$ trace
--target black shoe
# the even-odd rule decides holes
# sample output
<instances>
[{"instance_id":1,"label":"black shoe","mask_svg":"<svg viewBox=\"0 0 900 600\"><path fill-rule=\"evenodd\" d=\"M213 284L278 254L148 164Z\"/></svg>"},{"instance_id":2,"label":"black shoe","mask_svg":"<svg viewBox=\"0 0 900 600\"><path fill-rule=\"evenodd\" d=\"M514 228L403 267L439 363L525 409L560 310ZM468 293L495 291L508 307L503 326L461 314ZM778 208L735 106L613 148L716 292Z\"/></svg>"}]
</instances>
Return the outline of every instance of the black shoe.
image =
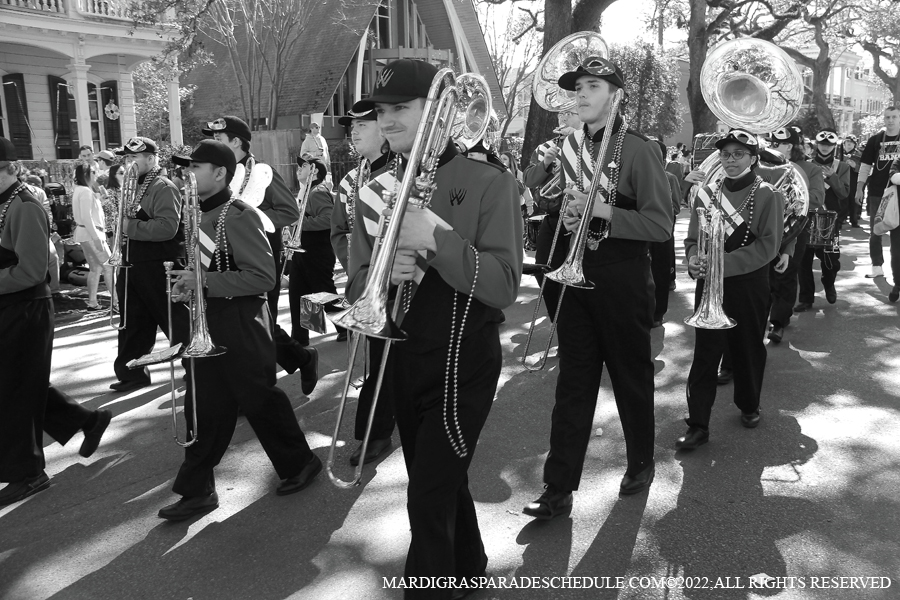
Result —
<instances>
[{"instance_id":1,"label":"black shoe","mask_svg":"<svg viewBox=\"0 0 900 600\"><path fill-rule=\"evenodd\" d=\"M336 337L335 340L337 342L346 342L348 338L348 334L346 330L345 330L338 332Z\"/></svg>"},{"instance_id":2,"label":"black shoe","mask_svg":"<svg viewBox=\"0 0 900 600\"><path fill-rule=\"evenodd\" d=\"M732 381L733 377L733 370L726 368L721 368L717 375L717 385L724 385Z\"/></svg>"},{"instance_id":3,"label":"black shoe","mask_svg":"<svg viewBox=\"0 0 900 600\"><path fill-rule=\"evenodd\" d=\"M318 352L316 348L308 348L309 359L306 365L300 368L301 382L301 391L308 396L314 391L318 381Z\"/></svg>"},{"instance_id":4,"label":"black shoe","mask_svg":"<svg viewBox=\"0 0 900 600\"><path fill-rule=\"evenodd\" d=\"M669 288L670 291L674 291L676 288L676 281L672 280L670 283Z\"/></svg>"},{"instance_id":5,"label":"black shoe","mask_svg":"<svg viewBox=\"0 0 900 600\"><path fill-rule=\"evenodd\" d=\"M364 462L366 464L373 462L392 447L392 442L391 438L370 440L367 449ZM353 466L358 466L362 449L362 442L350 456L349 462Z\"/></svg>"},{"instance_id":6,"label":"black shoe","mask_svg":"<svg viewBox=\"0 0 900 600\"><path fill-rule=\"evenodd\" d=\"M620 495L633 495L644 491L648 489L654 478L655 472L655 466L651 465L633 477L626 474L623 478L620 487Z\"/></svg>"},{"instance_id":7,"label":"black shoe","mask_svg":"<svg viewBox=\"0 0 900 600\"><path fill-rule=\"evenodd\" d=\"M96 421L93 427L84 432L84 439L79 451L80 456L87 458L91 456L97 449L103 435L111 421L112 415L111 411L106 410L97 411Z\"/></svg>"},{"instance_id":8,"label":"black shoe","mask_svg":"<svg viewBox=\"0 0 900 600\"><path fill-rule=\"evenodd\" d=\"M690 426L685 435L677 439L675 444L678 449L691 450L695 449L708 442L709 436L709 431L695 426Z\"/></svg>"},{"instance_id":9,"label":"black shoe","mask_svg":"<svg viewBox=\"0 0 900 600\"><path fill-rule=\"evenodd\" d=\"M43 470L39 475L27 478L17 482L10 483L0 491L0 506L5 506L20 501L45 489L50 486L50 478Z\"/></svg>"},{"instance_id":10,"label":"black shoe","mask_svg":"<svg viewBox=\"0 0 900 600\"><path fill-rule=\"evenodd\" d=\"M742 413L741 417L741 421L742 425L746 428L754 428L758 426L760 419L760 413L758 408L757 410L751 413Z\"/></svg>"},{"instance_id":11,"label":"black shoe","mask_svg":"<svg viewBox=\"0 0 900 600\"><path fill-rule=\"evenodd\" d=\"M293 477L283 480L276 490L276 494L280 496L292 494L300 491L307 487L322 470L322 462L315 454L312 459L305 465L299 474Z\"/></svg>"},{"instance_id":12,"label":"black shoe","mask_svg":"<svg viewBox=\"0 0 900 600\"><path fill-rule=\"evenodd\" d=\"M888 296L889 301L893 303L893 302L897 302L900 297L900 285L894 285L891 291Z\"/></svg>"},{"instance_id":13,"label":"black shoe","mask_svg":"<svg viewBox=\"0 0 900 600\"><path fill-rule=\"evenodd\" d=\"M823 284L824 286L825 295L826 299L829 304L835 304L836 302L837 296L835 287L833 283L829 284Z\"/></svg>"},{"instance_id":14,"label":"black shoe","mask_svg":"<svg viewBox=\"0 0 900 600\"><path fill-rule=\"evenodd\" d=\"M567 515L571 512L573 501L573 496L571 491L563 491L557 490L554 486L547 484L544 493L537 499L525 506L522 513L540 520L549 520L559 516L563 516Z\"/></svg>"},{"instance_id":15,"label":"black shoe","mask_svg":"<svg viewBox=\"0 0 900 600\"><path fill-rule=\"evenodd\" d=\"M793 312L798 313L806 312L812 308L812 303L800 302L793 308Z\"/></svg>"},{"instance_id":16,"label":"black shoe","mask_svg":"<svg viewBox=\"0 0 900 600\"><path fill-rule=\"evenodd\" d=\"M119 381L110 385L109 389L119 393L124 393L133 391L145 387L150 386L151 382L148 380L130 380L128 381Z\"/></svg>"},{"instance_id":17,"label":"black shoe","mask_svg":"<svg viewBox=\"0 0 900 600\"><path fill-rule=\"evenodd\" d=\"M783 340L784 328L780 326L773 326L772 330L768 334L768 339L775 343L779 343Z\"/></svg>"},{"instance_id":18,"label":"black shoe","mask_svg":"<svg viewBox=\"0 0 900 600\"><path fill-rule=\"evenodd\" d=\"M159 510L157 517L171 521L181 521L210 512L219 507L218 497L216 491L207 496L191 497L183 497L178 501Z\"/></svg>"}]
</instances>

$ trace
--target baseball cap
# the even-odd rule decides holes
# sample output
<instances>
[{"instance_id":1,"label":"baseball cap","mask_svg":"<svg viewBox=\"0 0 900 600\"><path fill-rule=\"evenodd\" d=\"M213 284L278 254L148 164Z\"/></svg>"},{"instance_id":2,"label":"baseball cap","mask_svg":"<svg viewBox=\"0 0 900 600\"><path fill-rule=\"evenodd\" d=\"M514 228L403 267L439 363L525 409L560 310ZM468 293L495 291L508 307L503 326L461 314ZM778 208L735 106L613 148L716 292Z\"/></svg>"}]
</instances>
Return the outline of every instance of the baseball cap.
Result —
<instances>
[{"instance_id":1,"label":"baseball cap","mask_svg":"<svg viewBox=\"0 0 900 600\"><path fill-rule=\"evenodd\" d=\"M132 155L140 153L147 153L158 154L158 146L152 139L144 137L131 137L122 149L117 150L115 154L119 156Z\"/></svg>"},{"instance_id":2,"label":"baseball cap","mask_svg":"<svg viewBox=\"0 0 900 600\"><path fill-rule=\"evenodd\" d=\"M302 166L306 164L310 164L314 166L317 172L314 182L314 186L322 182L325 178L327 174L327 167L322 161L317 158L309 159L308 160L298 156L296 160L298 166Z\"/></svg>"},{"instance_id":3,"label":"baseball cap","mask_svg":"<svg viewBox=\"0 0 900 600\"><path fill-rule=\"evenodd\" d=\"M437 67L425 61L409 59L400 59L387 64L377 77L373 91L371 96L356 103L353 108L360 111L374 109L375 103L395 104L412 100L418 98L427 98L434 76L439 72Z\"/></svg>"},{"instance_id":4,"label":"baseball cap","mask_svg":"<svg viewBox=\"0 0 900 600\"><path fill-rule=\"evenodd\" d=\"M15 146L9 139L0 136L0 162L11 162L17 160L17 154Z\"/></svg>"},{"instance_id":5,"label":"baseball cap","mask_svg":"<svg viewBox=\"0 0 900 600\"><path fill-rule=\"evenodd\" d=\"M95 159L102 159L111 162L115 160L113 153L107 150L103 150L95 155Z\"/></svg>"},{"instance_id":6,"label":"baseball cap","mask_svg":"<svg viewBox=\"0 0 900 600\"><path fill-rule=\"evenodd\" d=\"M207 139L199 142L193 149L190 156L186 157L176 155L172 157L172 162L177 165L182 166L189 166L192 162L207 163L217 166L225 167L229 175L229 180L234 174L236 167L236 160L233 152L230 147L219 141L212 139Z\"/></svg>"},{"instance_id":7,"label":"baseball cap","mask_svg":"<svg viewBox=\"0 0 900 600\"><path fill-rule=\"evenodd\" d=\"M737 143L747 149L752 155L757 155L759 151L759 144L756 135L741 129L732 128L726 135L715 143L715 147L720 150L726 145L730 143Z\"/></svg>"},{"instance_id":8,"label":"baseball cap","mask_svg":"<svg viewBox=\"0 0 900 600\"><path fill-rule=\"evenodd\" d=\"M235 116L224 116L207 123L207 126L201 130L204 135L212 136L216 133L227 133L243 139L247 141L251 141L251 131L247 123L241 119Z\"/></svg>"},{"instance_id":9,"label":"baseball cap","mask_svg":"<svg viewBox=\"0 0 900 600\"><path fill-rule=\"evenodd\" d=\"M377 116L374 110L371 108L363 110L355 110L361 102L357 102L346 115L342 116L338 119L338 123L343 126L350 126L354 120L364 120L373 121L377 120Z\"/></svg>"},{"instance_id":10,"label":"baseball cap","mask_svg":"<svg viewBox=\"0 0 900 600\"><path fill-rule=\"evenodd\" d=\"M575 86L578 79L583 76L592 75L601 79L605 80L619 88L625 88L624 75L620 68L609 60L599 56L590 56L579 65L575 71L570 71L563 74L558 81L558 85L563 89L570 91L575 91Z\"/></svg>"}]
</instances>

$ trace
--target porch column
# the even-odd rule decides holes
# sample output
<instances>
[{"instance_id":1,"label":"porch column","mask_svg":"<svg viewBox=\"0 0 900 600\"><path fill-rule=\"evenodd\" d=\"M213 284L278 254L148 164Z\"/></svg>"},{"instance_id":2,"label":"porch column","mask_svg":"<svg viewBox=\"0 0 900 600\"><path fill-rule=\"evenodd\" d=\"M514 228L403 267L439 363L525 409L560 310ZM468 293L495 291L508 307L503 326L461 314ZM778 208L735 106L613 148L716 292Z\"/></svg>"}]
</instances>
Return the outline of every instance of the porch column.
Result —
<instances>
[{"instance_id":1,"label":"porch column","mask_svg":"<svg viewBox=\"0 0 900 600\"><path fill-rule=\"evenodd\" d=\"M170 133L170 142L174 145L183 145L182 118L180 105L179 78L180 72L174 65L169 72L168 91L168 110Z\"/></svg>"},{"instance_id":2,"label":"porch column","mask_svg":"<svg viewBox=\"0 0 900 600\"><path fill-rule=\"evenodd\" d=\"M131 138L137 136L137 128L134 101L134 86L132 72L121 63L118 75L118 85L122 142L124 144Z\"/></svg>"}]
</instances>

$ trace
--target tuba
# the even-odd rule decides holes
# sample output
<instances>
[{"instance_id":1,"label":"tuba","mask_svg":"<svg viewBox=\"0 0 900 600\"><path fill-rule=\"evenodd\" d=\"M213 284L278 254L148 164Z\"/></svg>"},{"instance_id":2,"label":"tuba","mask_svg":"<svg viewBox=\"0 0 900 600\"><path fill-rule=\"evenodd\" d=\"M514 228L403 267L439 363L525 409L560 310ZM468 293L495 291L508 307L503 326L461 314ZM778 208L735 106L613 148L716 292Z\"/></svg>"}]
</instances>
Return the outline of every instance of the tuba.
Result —
<instances>
[{"instance_id":1,"label":"tuba","mask_svg":"<svg viewBox=\"0 0 900 600\"><path fill-rule=\"evenodd\" d=\"M115 280L118 274L118 269L126 269L131 266L128 261L128 240L124 233L124 217L134 218L136 213L136 203L138 172L138 166L132 161L125 168L122 187L120 191L113 247L109 258L106 264L112 267L113 281L109 282L110 294L117 294ZM109 320L110 326L115 330L120 331L126 328L126 312L128 291L127 278L128 270L124 273L126 278L124 296L120 311L121 316L117 325L115 319L112 300L110 307ZM124 255L122 251L123 243L125 247Z\"/></svg>"},{"instance_id":2,"label":"tuba","mask_svg":"<svg viewBox=\"0 0 900 600\"><path fill-rule=\"evenodd\" d=\"M795 62L781 49L769 42L753 38L741 38L719 44L710 52L701 70L701 91L712 112L727 125L759 134L774 130L793 120L799 112L803 97L803 81ZM774 186L785 198L785 241L799 234L805 225L809 201L808 187L802 172L790 162L781 162L777 152L760 154L760 176ZM699 309L684 323L699 328L720 329L722 320L718 318L706 319L704 315L724 315L722 309L722 282L710 278L722 276L722 270L709 269ZM707 174L703 185L717 191L723 183L724 173L717 151L705 158L698 168ZM724 228L714 228L717 210L706 216L710 223L708 229L709 256L714 258L720 254L718 246L724 246ZM690 196L692 205L700 186L695 184ZM704 307L709 294L709 307Z\"/></svg>"},{"instance_id":3,"label":"tuba","mask_svg":"<svg viewBox=\"0 0 900 600\"><path fill-rule=\"evenodd\" d=\"M433 78L406 167L396 195L392 192L385 192L385 202L391 210L390 215L380 217L366 285L358 300L348 309L329 317L333 323L357 334L351 337L350 356L333 437L326 464L326 473L336 486L346 489L360 484L365 460L360 460L352 480L343 482L334 472L335 453L352 376L352 370L361 336L369 336L387 340L377 375L374 396L360 453L365 457L391 345L408 337L395 323L404 286L398 286L393 311L388 308L391 269L398 250L400 229L406 210L421 210L429 207L434 188L433 180L437 170L437 162L455 131L459 132L456 140L473 145L483 136L489 124L490 95L484 79L463 74L458 79L450 68L442 68ZM478 80L484 89L474 94L469 82Z\"/></svg>"},{"instance_id":4,"label":"tuba","mask_svg":"<svg viewBox=\"0 0 900 600\"><path fill-rule=\"evenodd\" d=\"M559 112L572 109L576 102L575 93L558 87L558 81L562 74L577 69L589 56L609 57L608 45L598 34L591 32L579 32L562 39L547 52L540 62L535 72L532 89L535 100L541 107L550 112ZM546 347L541 359L534 366L527 363L528 352L538 317L547 280L551 279L567 285L573 285L557 279L563 274L558 269L545 277L542 283L523 351L522 364L529 372L542 370L549 355L564 294L565 286L560 292L559 301ZM567 274L564 279L574 282L571 271L580 269L590 218L583 219L584 231L580 239L577 234L570 245L570 254L565 263ZM553 198L561 194L561 166L556 164L552 178L541 190L541 194ZM553 258L562 228L562 216L558 222L552 241L549 257ZM617 94L610 112L610 124L618 112L621 94ZM601 145L600 156L605 156L609 141L607 132ZM559 126L555 131L557 144L566 136ZM592 208L596 185L592 181L589 203ZM564 197L560 210L564 215L567 205L568 197ZM601 168L594 178L598 185ZM570 256L573 251L580 253L578 258ZM545 271L550 269L548 265L541 265ZM577 251L575 241L582 245ZM585 215L590 214L586 206Z\"/></svg>"}]
</instances>

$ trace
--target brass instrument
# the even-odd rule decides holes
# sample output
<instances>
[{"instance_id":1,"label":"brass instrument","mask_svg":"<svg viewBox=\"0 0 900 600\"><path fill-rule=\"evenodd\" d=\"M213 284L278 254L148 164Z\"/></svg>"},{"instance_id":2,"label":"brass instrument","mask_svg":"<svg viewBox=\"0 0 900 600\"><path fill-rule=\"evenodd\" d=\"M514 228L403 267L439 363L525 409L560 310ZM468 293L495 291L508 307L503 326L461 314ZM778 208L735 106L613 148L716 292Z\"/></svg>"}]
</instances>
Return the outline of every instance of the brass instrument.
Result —
<instances>
[{"instance_id":1,"label":"brass instrument","mask_svg":"<svg viewBox=\"0 0 900 600\"><path fill-rule=\"evenodd\" d=\"M190 340L186 348L182 349L182 343L174 344L162 351L152 353L131 361L126 365L130 368L138 368L164 362L170 362L170 380L173 424L175 441L179 446L186 447L193 445L198 440L197 417L197 390L194 368L194 359L218 356L226 352L226 348L214 344L209 333L203 289L205 289L205 271L200 260L200 233L201 211L195 176L191 171L185 171L185 196L182 216L184 225L187 262L185 269L195 273L195 288L189 291L188 307L190 316ZM177 432L174 361L186 358L190 360L190 366L193 419L192 435L190 440L181 441ZM167 261L163 263L166 270L168 305L169 333L170 344L173 338L172 299L171 272L174 263Z\"/></svg>"},{"instance_id":2,"label":"brass instrument","mask_svg":"<svg viewBox=\"0 0 900 600\"><path fill-rule=\"evenodd\" d=\"M468 124L479 123L477 127L466 126L463 132L465 140L480 139L490 120L482 116L490 113L490 94L485 83L483 91L473 94L458 89L456 77L451 69L445 68L438 71L431 84L403 177L396 195L385 191L385 202L391 210L390 216L382 215L379 222L366 285L360 297L349 309L329 316L333 323L358 334L387 340L377 375L374 396L361 449L361 457L365 456L389 354L392 343L408 337L395 324L404 286L399 286L393 310L389 315L388 296L392 266L397 253L402 222L407 210L420 210L428 207L434 190L433 178L437 170L437 161L449 142L454 125L459 122L456 113L463 108L460 98L466 96L471 98L470 104L464 107L473 114L463 116L462 121ZM352 335L350 357L331 446L326 464L326 473L337 487L349 488L360 484L365 460L360 460L352 480L344 482L334 474L335 453L352 376L351 372L361 335Z\"/></svg>"},{"instance_id":3,"label":"brass instrument","mask_svg":"<svg viewBox=\"0 0 900 600\"><path fill-rule=\"evenodd\" d=\"M590 56L609 57L607 44L598 34L591 32L579 32L562 39L547 52L540 62L535 72L532 89L535 100L541 107L550 112L561 112L575 107L575 93L558 87L558 79L566 72L573 71ZM558 282L548 274L543 279L523 351L522 362L527 371L541 371L548 359L565 290L561 289L556 314L553 319L547 345L541 359L534 366L527 363L528 354L548 278ZM539 192L546 197L555 197L562 193L561 189L553 196L552 187L560 188L562 166L556 165L553 177ZM554 235L548 260L552 260L563 226L563 216L567 208L569 197L565 195L560 208L560 216ZM611 127L606 129L599 156L605 156ZM587 217L580 253L582 254L590 219ZM601 157L594 177L598 184L603 162ZM619 100L610 111L610 120L618 113ZM589 197L589 201L592 212L593 199ZM549 270L549 265L540 265L545 270ZM553 131L561 135L560 127ZM570 255L575 245L570 243ZM590 214L586 206L584 215ZM558 269L553 273L559 277ZM595 187L592 181L591 191Z\"/></svg>"},{"instance_id":4,"label":"brass instrument","mask_svg":"<svg viewBox=\"0 0 900 600\"><path fill-rule=\"evenodd\" d=\"M720 209L709 211L701 207L697 209L699 226L698 245L698 258L707 271L702 276L705 281L700 303L692 316L684 320L685 324L694 327L706 329L726 329L735 327L736 322L725 313L722 305L723 289L725 220Z\"/></svg>"},{"instance_id":5,"label":"brass instrument","mask_svg":"<svg viewBox=\"0 0 900 600\"><path fill-rule=\"evenodd\" d=\"M122 187L120 191L116 224L113 246L110 256L106 264L112 267L112 280L108 285L111 295L117 293L115 281L118 275L118 269L126 269L131 266L128 261L129 242L124 233L124 217L132 218L136 216L135 205L136 201L138 174L138 167L133 161L125 167ZM119 331L126 328L126 311L128 295L127 275L129 271L125 271L125 290L120 312L119 324L115 324L115 317L113 307L114 303L111 298L109 317L110 326L115 330ZM124 257L122 251L123 243L125 247Z\"/></svg>"},{"instance_id":6,"label":"brass instrument","mask_svg":"<svg viewBox=\"0 0 900 600\"><path fill-rule=\"evenodd\" d=\"M295 252L305 253L301 246L302 225L316 173L311 171L305 183L299 192L295 200L298 203L300 211L300 216L297 222L290 226L288 230L288 239L283 248L283 261L282 270L279 279L280 282L285 275L287 266Z\"/></svg>"},{"instance_id":7,"label":"brass instrument","mask_svg":"<svg viewBox=\"0 0 900 600\"><path fill-rule=\"evenodd\" d=\"M803 98L803 81L795 62L782 50L773 44L756 38L740 38L717 45L709 54L702 68L700 80L702 95L713 113L728 126L742 129L755 134L772 131L787 124L798 115ZM809 200L808 187L802 172L796 166L788 162L784 173L778 173L776 181L769 181L785 198L785 241L798 234L805 226ZM717 152L712 152L699 167L706 175L704 182L693 187L690 197L692 205L701 185L718 190L724 178L724 170ZM707 296L707 289L711 290L707 315L722 313L722 282L710 278L722 276L722 270L707 273L703 296ZM701 307L684 322L695 327L720 329L721 319L700 319L700 312L705 306L701 298ZM715 228L715 219L711 218L709 236L721 235L724 247L725 228ZM784 163L762 162L762 155L759 162L769 172ZM719 241L713 240L710 245L713 256ZM769 158L772 162L777 159L774 152Z\"/></svg>"},{"instance_id":8,"label":"brass instrument","mask_svg":"<svg viewBox=\"0 0 900 600\"><path fill-rule=\"evenodd\" d=\"M456 78L457 98L457 108L451 128L450 137L462 148L464 152L469 150L479 142L487 131L491 117L491 102L490 93L485 79L480 75L473 73L463 73Z\"/></svg>"}]
</instances>

